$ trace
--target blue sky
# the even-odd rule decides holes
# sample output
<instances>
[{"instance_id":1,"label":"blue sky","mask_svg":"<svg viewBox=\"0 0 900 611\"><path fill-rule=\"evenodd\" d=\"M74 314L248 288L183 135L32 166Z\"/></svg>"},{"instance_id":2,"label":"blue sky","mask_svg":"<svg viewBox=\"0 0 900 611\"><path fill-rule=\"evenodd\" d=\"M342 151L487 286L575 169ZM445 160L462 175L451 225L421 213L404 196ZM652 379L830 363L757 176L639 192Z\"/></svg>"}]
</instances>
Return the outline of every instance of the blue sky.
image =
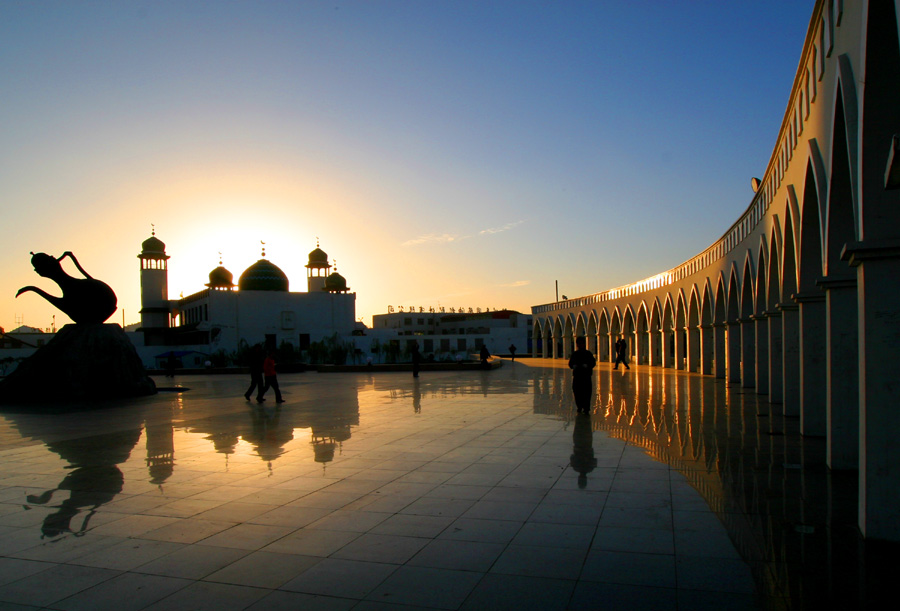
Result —
<instances>
[{"instance_id":1,"label":"blue sky","mask_svg":"<svg viewBox=\"0 0 900 611\"><path fill-rule=\"evenodd\" d=\"M318 238L357 294L357 311L366 320L393 305L527 308L554 300L554 281L571 297L631 282L675 266L716 240L751 202L750 177L763 175L778 133L814 2L340 2L4 2L0 7L0 209L2 213L0 326L49 326L53 310L33 294L14 299L16 289L30 283L55 292L30 269L28 251L74 251L87 271L113 285L128 323L139 320L138 251L153 222L169 249L171 298L200 290L219 255L235 276L259 257L260 240L267 241L267 256L288 274L293 289L305 289L305 259Z\"/></svg>"}]
</instances>

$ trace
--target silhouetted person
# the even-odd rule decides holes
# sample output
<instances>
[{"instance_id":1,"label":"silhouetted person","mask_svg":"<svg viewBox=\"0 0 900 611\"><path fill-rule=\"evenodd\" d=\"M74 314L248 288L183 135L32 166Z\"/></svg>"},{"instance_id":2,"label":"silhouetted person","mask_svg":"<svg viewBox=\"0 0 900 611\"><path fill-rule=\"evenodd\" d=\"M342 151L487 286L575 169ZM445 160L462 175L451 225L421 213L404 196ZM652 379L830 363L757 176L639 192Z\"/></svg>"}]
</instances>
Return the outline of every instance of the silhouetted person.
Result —
<instances>
[{"instance_id":1,"label":"silhouetted person","mask_svg":"<svg viewBox=\"0 0 900 611\"><path fill-rule=\"evenodd\" d=\"M576 342L576 349L572 354L568 363L569 368L573 370L573 393L578 413L589 413L592 391L592 371L596 365L596 361L592 353L586 349L586 341L584 337L577 337Z\"/></svg>"},{"instance_id":2,"label":"silhouetted person","mask_svg":"<svg viewBox=\"0 0 900 611\"><path fill-rule=\"evenodd\" d=\"M482 345L480 352L481 366L486 369L489 368L490 353L486 346L487 345Z\"/></svg>"},{"instance_id":3,"label":"silhouetted person","mask_svg":"<svg viewBox=\"0 0 900 611\"><path fill-rule=\"evenodd\" d=\"M586 487L587 483L587 474L595 469L598 463L593 451L592 440L593 442L591 420L589 414L580 414L576 417L573 434L573 453L570 457L570 463L573 469L579 473L578 478L578 487L582 489Z\"/></svg>"},{"instance_id":4,"label":"silhouetted person","mask_svg":"<svg viewBox=\"0 0 900 611\"><path fill-rule=\"evenodd\" d=\"M418 347L418 342L413 342L411 349L412 369L414 378L418 378L419 374L421 358L421 354Z\"/></svg>"},{"instance_id":5,"label":"silhouetted person","mask_svg":"<svg viewBox=\"0 0 900 611\"><path fill-rule=\"evenodd\" d=\"M263 402L265 393L271 388L274 389L276 397L276 403L284 403L277 380L276 365L273 351L269 351L263 363L263 370L265 385L261 391L257 398L257 402Z\"/></svg>"},{"instance_id":6,"label":"silhouetted person","mask_svg":"<svg viewBox=\"0 0 900 611\"><path fill-rule=\"evenodd\" d=\"M627 352L628 346L627 342L624 338L620 338L615 344L616 357L614 367L614 369L617 369L620 362L624 365L626 369L630 369L627 360Z\"/></svg>"},{"instance_id":7,"label":"silhouetted person","mask_svg":"<svg viewBox=\"0 0 900 611\"><path fill-rule=\"evenodd\" d=\"M514 363L515 360L516 346L513 344L511 344L508 349L510 353L511 357L511 359Z\"/></svg>"},{"instance_id":8,"label":"silhouetted person","mask_svg":"<svg viewBox=\"0 0 900 611\"><path fill-rule=\"evenodd\" d=\"M58 258L44 253L32 253L32 265L39 275L54 280L63 292L62 297L55 297L34 286L27 286L18 290L16 297L27 291L36 292L57 308L70 317L75 323L88 324L99 324L107 320L116 311L117 299L113 290L104 282L92 278L80 265L75 257L69 250ZM63 269L60 263L65 257L70 257L77 269L86 277L82 279L70 277Z\"/></svg>"},{"instance_id":9,"label":"silhouetted person","mask_svg":"<svg viewBox=\"0 0 900 611\"><path fill-rule=\"evenodd\" d=\"M258 389L258 398L262 396L265 386L263 378L263 365L265 357L261 344L256 344L250 349L248 357L249 359L249 367L251 379L251 384L244 395L245 399L249 401L254 391Z\"/></svg>"},{"instance_id":10,"label":"silhouetted person","mask_svg":"<svg viewBox=\"0 0 900 611\"><path fill-rule=\"evenodd\" d=\"M176 358L174 352L170 351L166 361L165 369L166 371L165 377L174 377L176 368Z\"/></svg>"}]
</instances>

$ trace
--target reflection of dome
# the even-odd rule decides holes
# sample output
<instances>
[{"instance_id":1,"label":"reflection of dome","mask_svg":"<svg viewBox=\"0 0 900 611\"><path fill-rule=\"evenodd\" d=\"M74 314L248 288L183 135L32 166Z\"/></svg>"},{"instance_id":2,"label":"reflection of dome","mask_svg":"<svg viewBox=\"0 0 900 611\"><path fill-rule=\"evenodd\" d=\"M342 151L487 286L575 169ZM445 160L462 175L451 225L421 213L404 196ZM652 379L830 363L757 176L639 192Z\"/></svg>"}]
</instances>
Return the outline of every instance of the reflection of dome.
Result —
<instances>
[{"instance_id":1,"label":"reflection of dome","mask_svg":"<svg viewBox=\"0 0 900 611\"><path fill-rule=\"evenodd\" d=\"M233 274L224 267L220 265L209 273L209 283L205 286L212 288L227 288L229 289L235 286L233 282Z\"/></svg>"},{"instance_id":2,"label":"reflection of dome","mask_svg":"<svg viewBox=\"0 0 900 611\"><path fill-rule=\"evenodd\" d=\"M309 253L309 260L306 268L326 268L331 267L328 263L328 255L318 247Z\"/></svg>"},{"instance_id":3,"label":"reflection of dome","mask_svg":"<svg viewBox=\"0 0 900 611\"><path fill-rule=\"evenodd\" d=\"M261 259L246 269L240 276L238 285L240 290L249 291L276 291L287 292L289 288L288 278L282 270L266 259Z\"/></svg>"},{"instance_id":4,"label":"reflection of dome","mask_svg":"<svg viewBox=\"0 0 900 611\"><path fill-rule=\"evenodd\" d=\"M348 291L347 283L345 278L337 272L334 272L325 279L325 290L331 292L344 292Z\"/></svg>"}]
</instances>

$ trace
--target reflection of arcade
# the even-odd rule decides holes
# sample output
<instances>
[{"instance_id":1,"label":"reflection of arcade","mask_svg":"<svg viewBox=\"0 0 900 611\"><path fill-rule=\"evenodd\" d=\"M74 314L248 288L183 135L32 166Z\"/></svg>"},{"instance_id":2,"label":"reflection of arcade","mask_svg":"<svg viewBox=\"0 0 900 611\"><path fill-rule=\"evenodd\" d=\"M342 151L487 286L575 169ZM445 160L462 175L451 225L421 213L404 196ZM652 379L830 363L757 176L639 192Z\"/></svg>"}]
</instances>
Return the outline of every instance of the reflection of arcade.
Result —
<instances>
[{"instance_id":1,"label":"reflection of arcade","mask_svg":"<svg viewBox=\"0 0 900 611\"><path fill-rule=\"evenodd\" d=\"M594 455L593 444L593 433L590 415L586 414L577 414L573 434L573 453L570 457L570 463L573 469L578 473L578 487L584 489L587 485L587 475L597 467L598 462Z\"/></svg>"},{"instance_id":2,"label":"reflection of arcade","mask_svg":"<svg viewBox=\"0 0 900 611\"><path fill-rule=\"evenodd\" d=\"M856 479L826 469L824 440L800 437L798 421L780 414L760 395L745 392L709 376L682 375L670 369L649 369L647 373L625 375L602 368L597 371L597 394L591 418L592 427L645 450L651 457L678 470L702 496L723 523L738 551L749 561L760 589L784 606L784 592L805 592L804 608L856 608L858 600L877 600L872 591L891 587L889 580L872 580L856 567L870 564L855 525L856 507L845 500L856 498ZM534 413L555 414L562 420L572 419L568 386L555 368L535 369L534 388ZM838 605L828 597L837 593L853 602Z\"/></svg>"}]
</instances>

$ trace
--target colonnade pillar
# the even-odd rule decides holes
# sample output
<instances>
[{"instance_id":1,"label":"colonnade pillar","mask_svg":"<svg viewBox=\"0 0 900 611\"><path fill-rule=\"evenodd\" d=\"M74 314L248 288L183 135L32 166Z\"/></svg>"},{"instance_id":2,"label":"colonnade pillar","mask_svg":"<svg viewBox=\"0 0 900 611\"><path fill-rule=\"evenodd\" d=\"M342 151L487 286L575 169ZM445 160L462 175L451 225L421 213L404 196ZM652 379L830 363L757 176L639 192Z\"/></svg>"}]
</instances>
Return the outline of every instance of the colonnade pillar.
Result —
<instances>
[{"instance_id":1,"label":"colonnade pillar","mask_svg":"<svg viewBox=\"0 0 900 611\"><path fill-rule=\"evenodd\" d=\"M900 420L897 413L897 361L895 357L900 336L900 266L900 240L871 241L847 244L841 258L849 261L851 266L857 267L859 391L860 418L859 505L859 527L866 538L900 542L900 506L897 502L897 491L900 487Z\"/></svg>"},{"instance_id":2,"label":"colonnade pillar","mask_svg":"<svg viewBox=\"0 0 900 611\"><path fill-rule=\"evenodd\" d=\"M649 357L648 364L652 366L656 366L660 365L661 359L659 354L660 342L660 335L658 330L649 329L648 332L648 355Z\"/></svg>"},{"instance_id":3,"label":"colonnade pillar","mask_svg":"<svg viewBox=\"0 0 900 611\"><path fill-rule=\"evenodd\" d=\"M755 367L756 371L756 390L758 394L766 395L769 391L769 353L768 322L766 317L754 315L751 318L754 324L756 351Z\"/></svg>"},{"instance_id":4,"label":"colonnade pillar","mask_svg":"<svg viewBox=\"0 0 900 611\"><path fill-rule=\"evenodd\" d=\"M777 305L782 312L782 337L783 355L782 359L783 381L783 403L785 416L800 416L800 355L799 332L799 306L792 303L781 303Z\"/></svg>"},{"instance_id":5,"label":"colonnade pillar","mask_svg":"<svg viewBox=\"0 0 900 611\"><path fill-rule=\"evenodd\" d=\"M755 388L755 382L756 356L755 343L755 324L750 317L741 321L741 386L744 388Z\"/></svg>"},{"instance_id":6,"label":"colonnade pillar","mask_svg":"<svg viewBox=\"0 0 900 611\"><path fill-rule=\"evenodd\" d=\"M726 352L726 323L715 323L713 326L714 330L715 348L715 377L721 379L726 379L726 365L727 361Z\"/></svg>"},{"instance_id":7,"label":"colonnade pillar","mask_svg":"<svg viewBox=\"0 0 900 611\"><path fill-rule=\"evenodd\" d=\"M687 347L687 371L691 372L695 372L699 371L700 353L700 331L699 327L686 327Z\"/></svg>"},{"instance_id":8,"label":"colonnade pillar","mask_svg":"<svg viewBox=\"0 0 900 611\"><path fill-rule=\"evenodd\" d=\"M675 365L672 345L674 344L673 329L663 327L661 330L662 346L662 367L671 368Z\"/></svg>"},{"instance_id":9,"label":"colonnade pillar","mask_svg":"<svg viewBox=\"0 0 900 611\"><path fill-rule=\"evenodd\" d=\"M741 336L741 325L740 321L730 321L726 323L727 351L727 378L728 382L741 383L741 357L742 353Z\"/></svg>"},{"instance_id":10,"label":"colonnade pillar","mask_svg":"<svg viewBox=\"0 0 900 611\"><path fill-rule=\"evenodd\" d=\"M800 367L800 400L801 434L811 436L826 436L826 342L825 323L825 295L818 293L801 293L793 296L793 301L799 304L800 351L799 359Z\"/></svg>"},{"instance_id":11,"label":"colonnade pillar","mask_svg":"<svg viewBox=\"0 0 900 611\"><path fill-rule=\"evenodd\" d=\"M859 469L860 400L859 367L859 307L856 277L834 278L830 276L820 280L818 284L825 289L827 337L826 383L826 414L827 464L833 469Z\"/></svg>"},{"instance_id":12,"label":"colonnade pillar","mask_svg":"<svg viewBox=\"0 0 900 611\"><path fill-rule=\"evenodd\" d=\"M768 329L769 357L768 369L769 385L769 402L773 404L782 404L784 400L783 387L783 325L781 311L773 310L765 313Z\"/></svg>"},{"instance_id":13,"label":"colonnade pillar","mask_svg":"<svg viewBox=\"0 0 900 611\"><path fill-rule=\"evenodd\" d=\"M704 375L711 375L713 372L713 358L715 346L714 341L714 330L712 325L700 325L700 351L701 357L700 361L701 373Z\"/></svg>"},{"instance_id":14,"label":"colonnade pillar","mask_svg":"<svg viewBox=\"0 0 900 611\"><path fill-rule=\"evenodd\" d=\"M674 339L674 368L677 370L685 370L685 359L683 358L685 337L683 328L676 327L672 332Z\"/></svg>"}]
</instances>

